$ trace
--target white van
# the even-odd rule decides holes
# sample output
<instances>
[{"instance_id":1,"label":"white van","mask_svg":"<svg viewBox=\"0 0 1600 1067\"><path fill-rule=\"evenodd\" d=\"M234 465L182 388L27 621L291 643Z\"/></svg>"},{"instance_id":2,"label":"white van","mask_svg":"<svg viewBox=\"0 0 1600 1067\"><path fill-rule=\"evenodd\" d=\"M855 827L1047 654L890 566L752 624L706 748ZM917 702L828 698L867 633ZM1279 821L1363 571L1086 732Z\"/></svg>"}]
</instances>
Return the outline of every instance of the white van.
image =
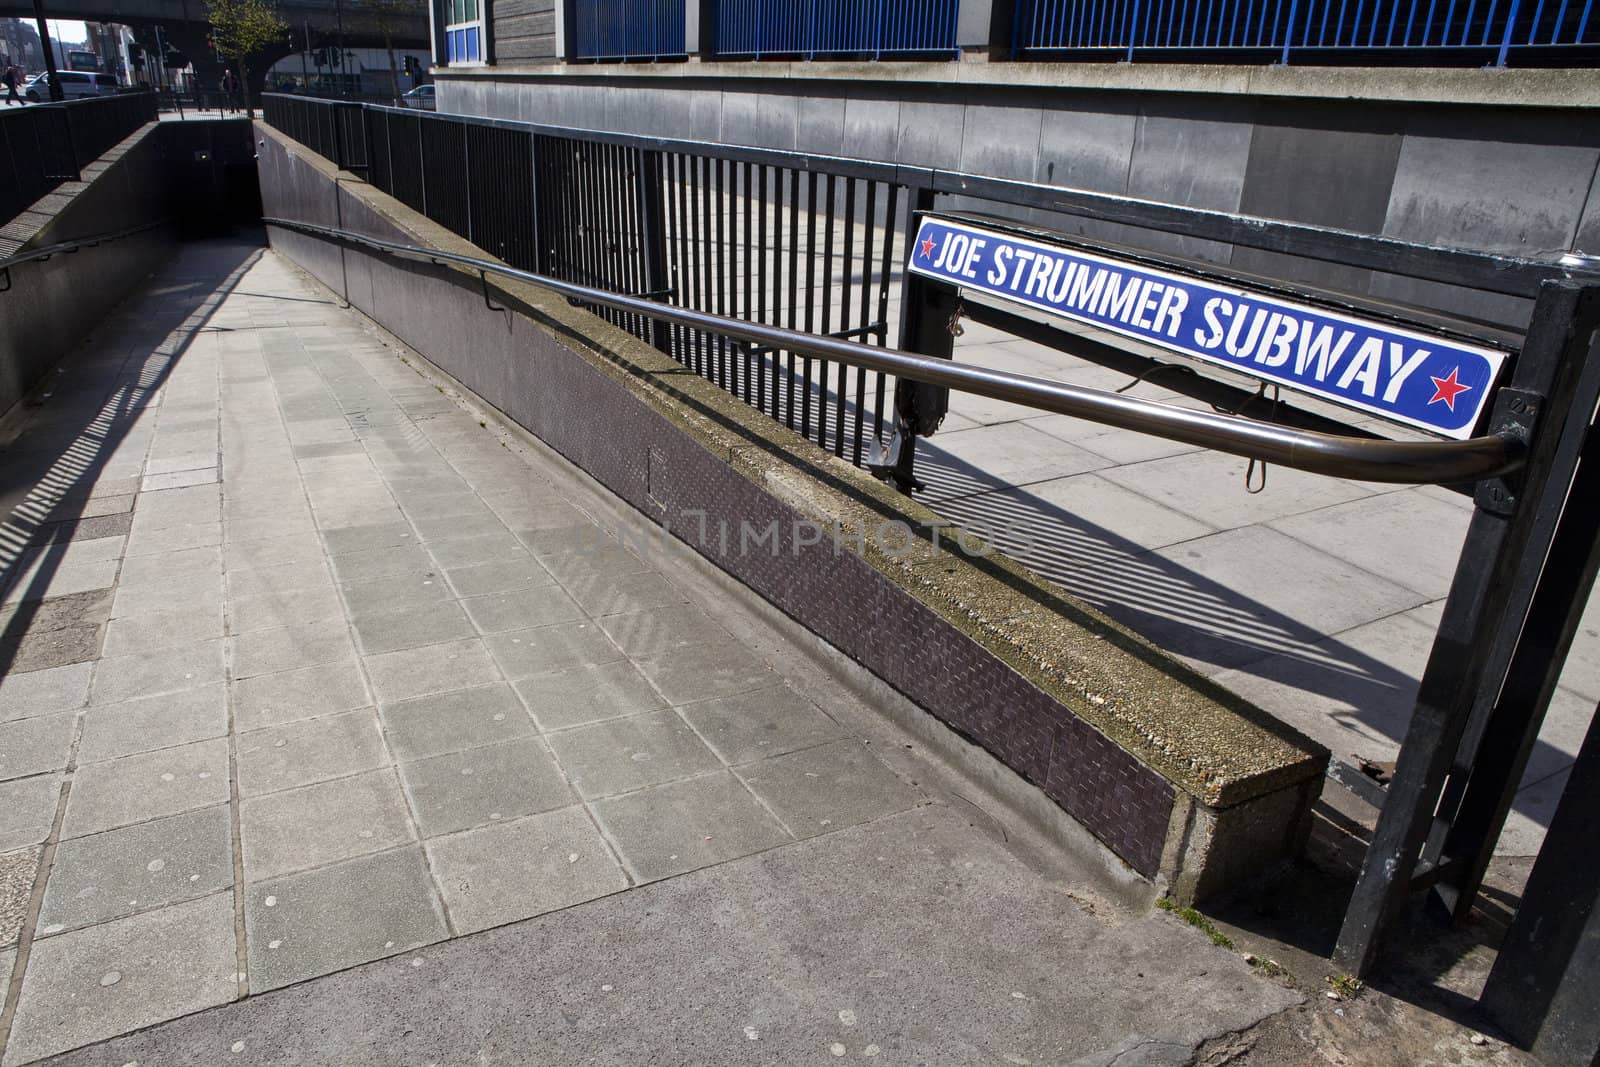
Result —
<instances>
[{"instance_id":1,"label":"white van","mask_svg":"<svg viewBox=\"0 0 1600 1067\"><path fill-rule=\"evenodd\" d=\"M119 88L115 75L109 74L74 71L57 71L55 77L59 79L64 99L68 100L87 97L115 94ZM30 102L45 102L50 99L49 84L50 74L41 74L27 85L24 95Z\"/></svg>"}]
</instances>

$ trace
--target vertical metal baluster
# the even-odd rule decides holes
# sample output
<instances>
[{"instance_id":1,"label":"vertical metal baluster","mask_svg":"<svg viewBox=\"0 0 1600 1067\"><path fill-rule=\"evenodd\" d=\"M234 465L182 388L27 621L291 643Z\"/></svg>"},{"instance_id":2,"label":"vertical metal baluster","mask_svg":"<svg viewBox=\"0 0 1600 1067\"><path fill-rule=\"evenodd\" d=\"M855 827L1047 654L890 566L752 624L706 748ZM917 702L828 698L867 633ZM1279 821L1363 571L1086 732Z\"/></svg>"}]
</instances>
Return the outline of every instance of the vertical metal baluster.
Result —
<instances>
[{"instance_id":1,"label":"vertical metal baluster","mask_svg":"<svg viewBox=\"0 0 1600 1067\"><path fill-rule=\"evenodd\" d=\"M789 175L789 250L788 305L787 328L796 330L799 313L798 284L799 280L799 249L800 239L799 200L801 187L799 171L790 168ZM786 389L787 425L792 431L797 428L795 419L796 389L795 356L793 352L785 352L786 376Z\"/></svg>"},{"instance_id":2,"label":"vertical metal baluster","mask_svg":"<svg viewBox=\"0 0 1600 1067\"><path fill-rule=\"evenodd\" d=\"M717 193L715 219L716 289L716 312L720 315L727 315L727 276L728 268L726 216L729 202L728 188L728 162L719 158L715 163ZM731 391L728 375L728 338L719 334L717 348L717 385L727 391Z\"/></svg>"},{"instance_id":3,"label":"vertical metal baluster","mask_svg":"<svg viewBox=\"0 0 1600 1067\"><path fill-rule=\"evenodd\" d=\"M756 288L756 318L763 323L768 322L767 311L767 265L768 251L767 228L769 167L763 164L757 166L759 213L757 231ZM767 372L770 356L764 353L756 356L756 370L758 375L756 387L756 408L769 414L767 407Z\"/></svg>"},{"instance_id":4,"label":"vertical metal baluster","mask_svg":"<svg viewBox=\"0 0 1600 1067\"><path fill-rule=\"evenodd\" d=\"M697 310L704 310L703 293L704 278L703 255L703 227L701 222L704 212L704 178L707 165L703 156L690 158L691 174L692 178L689 221L692 264L692 306ZM706 363L706 349L710 338L704 331L696 331L692 367L696 374L704 375Z\"/></svg>"},{"instance_id":5,"label":"vertical metal baluster","mask_svg":"<svg viewBox=\"0 0 1600 1067\"><path fill-rule=\"evenodd\" d=\"M805 332L811 333L815 332L816 290L816 259L817 186L818 176L815 171L808 172L806 267L805 306ZM802 358L803 382L801 429L802 436L810 438L811 391L813 359L808 355Z\"/></svg>"},{"instance_id":6,"label":"vertical metal baluster","mask_svg":"<svg viewBox=\"0 0 1600 1067\"><path fill-rule=\"evenodd\" d=\"M674 218L676 257L673 274L675 291L673 300L678 306L689 307L690 264L685 224L688 181L686 173L686 157L678 153L671 155L676 192ZM676 329L676 346L675 357L680 364L688 365L693 334L685 327L679 325Z\"/></svg>"},{"instance_id":7,"label":"vertical metal baluster","mask_svg":"<svg viewBox=\"0 0 1600 1067\"><path fill-rule=\"evenodd\" d=\"M753 318L754 296L752 289L752 229L751 208L755 198L751 187L753 166L750 162L744 162L742 169L742 190L740 202L742 206L743 240L742 270L738 280L736 291L742 294L742 318L748 321ZM753 368L752 363L751 344L740 342L742 377L742 398L748 405L751 401Z\"/></svg>"},{"instance_id":8,"label":"vertical metal baluster","mask_svg":"<svg viewBox=\"0 0 1600 1067\"><path fill-rule=\"evenodd\" d=\"M859 323L862 330L861 343L868 343L870 335L866 332L870 323L874 235L878 181L868 179L865 184L866 195L863 216L862 278L860 286ZM866 400L866 369L858 366L856 376L853 463L859 466L862 461L862 446L864 415Z\"/></svg>"},{"instance_id":9,"label":"vertical metal baluster","mask_svg":"<svg viewBox=\"0 0 1600 1067\"><path fill-rule=\"evenodd\" d=\"M841 333L851 329L851 288L854 269L855 191L856 179L844 176L845 198L843 219L844 231L839 326ZM844 434L848 393L847 376L851 367L842 361L838 363L835 402L835 455L844 455Z\"/></svg>"},{"instance_id":10,"label":"vertical metal baluster","mask_svg":"<svg viewBox=\"0 0 1600 1067\"><path fill-rule=\"evenodd\" d=\"M877 321L882 324L879 337L881 345L888 346L888 304L893 270L895 265L894 252L895 237L901 228L898 223L899 184L888 184L884 218L884 234L883 257L878 279ZM886 397L886 374L879 370L876 374L874 409L874 436L881 439L883 433L884 413Z\"/></svg>"}]
</instances>

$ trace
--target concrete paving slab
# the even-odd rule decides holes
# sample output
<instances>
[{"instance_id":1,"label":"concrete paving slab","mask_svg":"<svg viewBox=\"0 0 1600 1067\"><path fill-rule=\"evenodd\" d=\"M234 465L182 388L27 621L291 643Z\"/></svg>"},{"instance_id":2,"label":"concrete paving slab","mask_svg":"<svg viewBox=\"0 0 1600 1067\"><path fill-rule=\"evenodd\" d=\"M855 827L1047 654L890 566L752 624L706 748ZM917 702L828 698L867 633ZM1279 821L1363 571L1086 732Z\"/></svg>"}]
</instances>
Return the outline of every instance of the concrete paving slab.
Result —
<instances>
[{"instance_id":1,"label":"concrete paving slab","mask_svg":"<svg viewBox=\"0 0 1600 1067\"><path fill-rule=\"evenodd\" d=\"M1428 597L1347 564L1331 566L1314 550L1267 527L1255 526L1223 532L1158 551L1152 555L1203 579L1220 609L1232 603L1248 610L1213 612L1210 618L1176 597L1166 607L1155 603L1145 629L1172 651L1222 667L1239 665L1270 651L1271 635L1257 639L1251 631L1273 627L1289 635L1304 634L1314 641L1317 632L1338 632L1421 605Z\"/></svg>"},{"instance_id":2,"label":"concrete paving slab","mask_svg":"<svg viewBox=\"0 0 1600 1067\"><path fill-rule=\"evenodd\" d=\"M128 917L36 942L30 957L3 1063L20 1064L227 1002L239 996L232 894L220 894Z\"/></svg>"},{"instance_id":3,"label":"concrete paving slab","mask_svg":"<svg viewBox=\"0 0 1600 1067\"><path fill-rule=\"evenodd\" d=\"M330 559L337 581L349 583L417 571L433 570L433 562L426 551L419 545L404 545L362 550L335 556Z\"/></svg>"},{"instance_id":4,"label":"concrete paving slab","mask_svg":"<svg viewBox=\"0 0 1600 1067\"><path fill-rule=\"evenodd\" d=\"M355 649L349 635L349 628L343 619L328 619L294 624L286 627L258 630L229 638L230 676L239 679L347 660L354 655Z\"/></svg>"},{"instance_id":5,"label":"concrete paving slab","mask_svg":"<svg viewBox=\"0 0 1600 1067\"><path fill-rule=\"evenodd\" d=\"M462 567L502 561L523 559L532 555L510 531L502 533L491 533L453 540L429 543L428 549L438 566L446 568Z\"/></svg>"},{"instance_id":6,"label":"concrete paving slab","mask_svg":"<svg viewBox=\"0 0 1600 1067\"><path fill-rule=\"evenodd\" d=\"M366 706L372 703L358 665L352 660L236 681L231 687L237 729L248 730Z\"/></svg>"},{"instance_id":7,"label":"concrete paving slab","mask_svg":"<svg viewBox=\"0 0 1600 1067\"><path fill-rule=\"evenodd\" d=\"M320 558L314 559L255 567L230 568L227 578L230 595L234 597L251 597L273 592L277 593L307 591L329 588L334 584L326 563Z\"/></svg>"},{"instance_id":8,"label":"concrete paving slab","mask_svg":"<svg viewBox=\"0 0 1600 1067\"><path fill-rule=\"evenodd\" d=\"M595 801L594 812L634 878L642 882L668 877L713 864L725 862L794 841L793 836L731 772L720 771Z\"/></svg>"},{"instance_id":9,"label":"concrete paving slab","mask_svg":"<svg viewBox=\"0 0 1600 1067\"><path fill-rule=\"evenodd\" d=\"M312 590L267 592L254 597L230 597L227 606L229 631L235 635L266 629L275 629L298 623L308 623L344 617L344 604L334 588Z\"/></svg>"},{"instance_id":10,"label":"concrete paving slab","mask_svg":"<svg viewBox=\"0 0 1600 1067\"><path fill-rule=\"evenodd\" d=\"M106 628L102 655L110 657L167 650L176 647L221 638L224 634L224 622L220 601L202 601L176 609L127 614L111 620Z\"/></svg>"},{"instance_id":11,"label":"concrete paving slab","mask_svg":"<svg viewBox=\"0 0 1600 1067\"><path fill-rule=\"evenodd\" d=\"M59 801L63 774L43 774L37 776L0 783L0 852L7 852L45 841L52 831Z\"/></svg>"},{"instance_id":12,"label":"concrete paving slab","mask_svg":"<svg viewBox=\"0 0 1600 1067\"><path fill-rule=\"evenodd\" d=\"M552 582L526 589L467 598L462 601L462 606L480 632L489 634L534 628L582 619L585 613L573 599Z\"/></svg>"},{"instance_id":13,"label":"concrete paving slab","mask_svg":"<svg viewBox=\"0 0 1600 1067\"><path fill-rule=\"evenodd\" d=\"M322 531L321 535L330 555L336 555L367 550L412 545L416 543L415 535L410 526L402 521L382 523L372 523Z\"/></svg>"},{"instance_id":14,"label":"concrete paving slab","mask_svg":"<svg viewBox=\"0 0 1600 1067\"><path fill-rule=\"evenodd\" d=\"M360 581L342 583L339 588L352 616L389 613L399 611L425 610L438 602L450 599L451 591L440 572L429 570L411 570L404 573Z\"/></svg>"},{"instance_id":15,"label":"concrete paving slab","mask_svg":"<svg viewBox=\"0 0 1600 1067\"><path fill-rule=\"evenodd\" d=\"M812 702L784 685L680 707L680 714L728 765L741 764L841 739L845 732Z\"/></svg>"},{"instance_id":16,"label":"concrete paving slab","mask_svg":"<svg viewBox=\"0 0 1600 1067\"><path fill-rule=\"evenodd\" d=\"M90 708L83 717L76 758L81 763L91 763L151 750L174 747L227 734L228 728L225 686L218 684L179 692Z\"/></svg>"},{"instance_id":17,"label":"concrete paving slab","mask_svg":"<svg viewBox=\"0 0 1600 1067\"><path fill-rule=\"evenodd\" d=\"M431 866L437 874L453 928L459 933L470 933L562 909L626 889L630 883L606 843L581 805L562 809L431 840L425 846Z\"/></svg>"},{"instance_id":18,"label":"concrete paving slab","mask_svg":"<svg viewBox=\"0 0 1600 1067\"><path fill-rule=\"evenodd\" d=\"M321 542L308 527L302 531L285 535L246 539L225 536L224 557L230 571L255 568L320 559L323 553Z\"/></svg>"},{"instance_id":19,"label":"concrete paving slab","mask_svg":"<svg viewBox=\"0 0 1600 1067\"><path fill-rule=\"evenodd\" d=\"M463 688L491 679L497 680L488 648L482 640L469 639L370 656L364 661L375 692L381 702L396 702L418 696Z\"/></svg>"},{"instance_id":20,"label":"concrete paving slab","mask_svg":"<svg viewBox=\"0 0 1600 1067\"><path fill-rule=\"evenodd\" d=\"M531 556L451 568L444 572L459 597L471 597L489 594L528 590L554 584L554 578Z\"/></svg>"},{"instance_id":21,"label":"concrete paving slab","mask_svg":"<svg viewBox=\"0 0 1600 1067\"><path fill-rule=\"evenodd\" d=\"M727 631L699 607L691 605L670 605L624 614L606 616L598 624L627 655L636 657L661 655L690 645L729 642L731 638Z\"/></svg>"},{"instance_id":22,"label":"concrete paving slab","mask_svg":"<svg viewBox=\"0 0 1600 1067\"><path fill-rule=\"evenodd\" d=\"M90 704L117 703L135 698L195 688L221 681L223 677L223 641L208 640L140 654L106 657L99 661L90 694Z\"/></svg>"},{"instance_id":23,"label":"concrete paving slab","mask_svg":"<svg viewBox=\"0 0 1600 1067\"><path fill-rule=\"evenodd\" d=\"M638 668L671 704L681 704L734 695L777 684L780 679L765 661L739 646L696 645L656 657L642 657L635 660Z\"/></svg>"},{"instance_id":24,"label":"concrete paving slab","mask_svg":"<svg viewBox=\"0 0 1600 1067\"><path fill-rule=\"evenodd\" d=\"M44 937L216 893L233 885L233 853L229 806L221 805L61 842L57 847L38 920L37 937Z\"/></svg>"},{"instance_id":25,"label":"concrete paving slab","mask_svg":"<svg viewBox=\"0 0 1600 1067\"><path fill-rule=\"evenodd\" d=\"M249 885L244 904L249 989L253 992L265 991L427 945L448 936L437 897L420 849L407 847L350 860L312 871ZM246 1041L246 1052L255 1046L254 1055L271 1055L271 1043Z\"/></svg>"},{"instance_id":26,"label":"concrete paving slab","mask_svg":"<svg viewBox=\"0 0 1600 1067\"><path fill-rule=\"evenodd\" d=\"M380 706L388 744L398 760L407 761L529 737L535 732L534 724L513 690L501 683L437 694Z\"/></svg>"},{"instance_id":27,"label":"concrete paving slab","mask_svg":"<svg viewBox=\"0 0 1600 1067\"><path fill-rule=\"evenodd\" d=\"M1216 949L1192 930L1154 916L1108 925L949 810L937 806L709 868L174 1023L67 1059L61 1067L165 1058L205 1060L235 1040L245 1045L236 1062L265 1064L269 1057L335 1057L346 1064L377 1064L397 1046L421 1062L480 1056L499 1062L534 1062L560 1046L563 1058L644 1065L668 1059L707 1065L832 1062L836 1043L850 1059L946 1065L986 1062L1060 1063L1118 1045L1132 1032L1194 1048L1207 1037L1235 1031L1296 1002L1299 995L1253 976L1239 956ZM463 1026L461 989L472 988L470 1026Z\"/></svg>"},{"instance_id":28,"label":"concrete paving slab","mask_svg":"<svg viewBox=\"0 0 1600 1067\"><path fill-rule=\"evenodd\" d=\"M236 745L237 782L240 796L269 793L383 767L390 761L375 712L367 708L238 734Z\"/></svg>"},{"instance_id":29,"label":"concrete paving slab","mask_svg":"<svg viewBox=\"0 0 1600 1067\"><path fill-rule=\"evenodd\" d=\"M579 666L591 666L623 658L623 653L610 640L602 629L592 622L580 621L490 635L483 640L505 676L512 680Z\"/></svg>"},{"instance_id":30,"label":"concrete paving slab","mask_svg":"<svg viewBox=\"0 0 1600 1067\"><path fill-rule=\"evenodd\" d=\"M220 521L205 521L172 526L161 529L142 532L136 528L129 536L126 553L129 557L167 553L192 548L220 545L222 541L222 526Z\"/></svg>"},{"instance_id":31,"label":"concrete paving slab","mask_svg":"<svg viewBox=\"0 0 1600 1067\"><path fill-rule=\"evenodd\" d=\"M35 717L0 724L0 781L66 769L77 724L77 714L68 712Z\"/></svg>"},{"instance_id":32,"label":"concrete paving slab","mask_svg":"<svg viewBox=\"0 0 1600 1067\"><path fill-rule=\"evenodd\" d=\"M541 730L551 731L634 714L664 706L665 701L630 661L618 660L612 662L535 675L512 683Z\"/></svg>"},{"instance_id":33,"label":"concrete paving slab","mask_svg":"<svg viewBox=\"0 0 1600 1067\"><path fill-rule=\"evenodd\" d=\"M883 765L858 741L846 740L737 767L735 772L796 837L808 837L903 811L924 801L922 793Z\"/></svg>"},{"instance_id":34,"label":"concrete paving slab","mask_svg":"<svg viewBox=\"0 0 1600 1067\"><path fill-rule=\"evenodd\" d=\"M586 798L609 796L722 768L717 756L675 712L668 710L641 714L547 734L548 740L574 788Z\"/></svg>"},{"instance_id":35,"label":"concrete paving slab","mask_svg":"<svg viewBox=\"0 0 1600 1067\"><path fill-rule=\"evenodd\" d=\"M543 812L570 804L575 799L547 746L536 737L527 737L401 763L399 767L420 836L429 838Z\"/></svg>"},{"instance_id":36,"label":"concrete paving slab","mask_svg":"<svg viewBox=\"0 0 1600 1067\"><path fill-rule=\"evenodd\" d=\"M82 707L87 700L93 665L88 662L31 672L10 674L0 680L0 722Z\"/></svg>"},{"instance_id":37,"label":"concrete paving slab","mask_svg":"<svg viewBox=\"0 0 1600 1067\"><path fill-rule=\"evenodd\" d=\"M450 601L442 601L423 610L409 609L387 613L355 616L351 621L363 653L368 655L454 641L476 636L477 631L460 605Z\"/></svg>"},{"instance_id":38,"label":"concrete paving slab","mask_svg":"<svg viewBox=\"0 0 1600 1067\"><path fill-rule=\"evenodd\" d=\"M174 577L201 574L214 576L220 583L222 571L222 549L218 546L206 546L124 560L118 579L118 592L171 581Z\"/></svg>"},{"instance_id":39,"label":"concrete paving slab","mask_svg":"<svg viewBox=\"0 0 1600 1067\"><path fill-rule=\"evenodd\" d=\"M593 617L632 612L655 607L686 603L688 599L684 593L659 574L648 571L637 571L630 574L612 575L601 573L567 573L560 580L567 593Z\"/></svg>"},{"instance_id":40,"label":"concrete paving slab","mask_svg":"<svg viewBox=\"0 0 1600 1067\"><path fill-rule=\"evenodd\" d=\"M415 838L395 771L387 768L271 794L243 798L238 805L245 876L252 883L408 843Z\"/></svg>"},{"instance_id":41,"label":"concrete paving slab","mask_svg":"<svg viewBox=\"0 0 1600 1067\"><path fill-rule=\"evenodd\" d=\"M75 837L226 802L229 798L228 741L218 738L79 766L74 775L61 834L63 838Z\"/></svg>"}]
</instances>

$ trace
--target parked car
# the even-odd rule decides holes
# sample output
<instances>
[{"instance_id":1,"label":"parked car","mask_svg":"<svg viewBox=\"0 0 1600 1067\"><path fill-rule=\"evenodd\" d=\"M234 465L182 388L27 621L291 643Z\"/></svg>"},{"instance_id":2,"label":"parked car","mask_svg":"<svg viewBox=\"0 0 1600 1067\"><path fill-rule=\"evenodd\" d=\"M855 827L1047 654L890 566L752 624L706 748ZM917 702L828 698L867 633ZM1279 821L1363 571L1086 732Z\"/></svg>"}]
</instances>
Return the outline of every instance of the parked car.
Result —
<instances>
[{"instance_id":1,"label":"parked car","mask_svg":"<svg viewBox=\"0 0 1600 1067\"><path fill-rule=\"evenodd\" d=\"M419 109L436 110L435 91L435 86L430 84L418 86L400 96L402 106Z\"/></svg>"},{"instance_id":2,"label":"parked car","mask_svg":"<svg viewBox=\"0 0 1600 1067\"><path fill-rule=\"evenodd\" d=\"M111 74L74 71L56 71L62 89L63 99L69 99L115 94L119 88L116 76ZM39 75L28 84L22 95L31 102L44 102L50 99L49 81L51 76L47 73Z\"/></svg>"}]
</instances>

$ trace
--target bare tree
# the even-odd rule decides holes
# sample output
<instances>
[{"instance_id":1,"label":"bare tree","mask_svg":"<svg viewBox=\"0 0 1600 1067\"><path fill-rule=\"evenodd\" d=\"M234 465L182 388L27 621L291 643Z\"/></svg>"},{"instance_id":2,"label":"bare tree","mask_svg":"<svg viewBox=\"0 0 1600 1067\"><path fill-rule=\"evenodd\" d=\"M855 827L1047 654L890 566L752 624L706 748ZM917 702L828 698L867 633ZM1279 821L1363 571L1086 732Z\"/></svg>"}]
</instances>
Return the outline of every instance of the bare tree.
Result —
<instances>
[{"instance_id":1,"label":"bare tree","mask_svg":"<svg viewBox=\"0 0 1600 1067\"><path fill-rule=\"evenodd\" d=\"M372 26L383 37L388 55L391 79L391 95L397 99L400 95L398 66L393 41L395 32L406 19L426 18L427 8L426 0L365 0L363 7Z\"/></svg>"},{"instance_id":2,"label":"bare tree","mask_svg":"<svg viewBox=\"0 0 1600 1067\"><path fill-rule=\"evenodd\" d=\"M213 46L221 58L235 62L248 117L253 118L253 103L251 99L248 59L268 44L283 39L289 27L274 5L265 0L209 0L209 16L211 24Z\"/></svg>"}]
</instances>

